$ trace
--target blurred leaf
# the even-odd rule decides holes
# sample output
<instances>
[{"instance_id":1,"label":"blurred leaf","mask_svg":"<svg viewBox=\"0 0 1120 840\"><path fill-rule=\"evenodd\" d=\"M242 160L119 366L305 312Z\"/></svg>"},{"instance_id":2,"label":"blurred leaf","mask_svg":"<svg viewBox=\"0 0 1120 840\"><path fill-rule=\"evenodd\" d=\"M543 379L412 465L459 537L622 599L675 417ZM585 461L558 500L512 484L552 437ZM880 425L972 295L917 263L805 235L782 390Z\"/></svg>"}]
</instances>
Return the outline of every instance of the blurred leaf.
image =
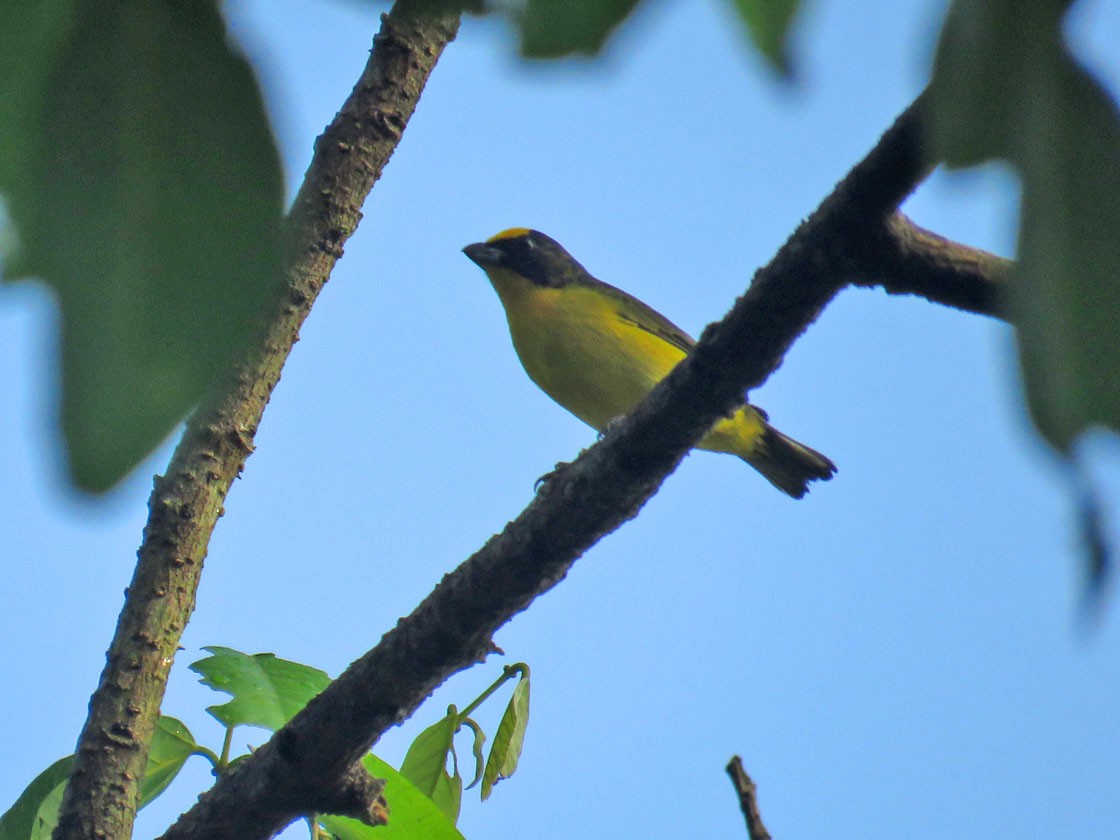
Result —
<instances>
[{"instance_id":1,"label":"blurred leaf","mask_svg":"<svg viewBox=\"0 0 1120 840\"><path fill-rule=\"evenodd\" d=\"M515 19L521 34L521 51L525 56L535 58L556 58L578 53L593 55L599 52L611 33L633 10L639 0L529 0Z\"/></svg>"},{"instance_id":2,"label":"blurred leaf","mask_svg":"<svg viewBox=\"0 0 1120 840\"><path fill-rule=\"evenodd\" d=\"M524 676L516 685L498 728L484 773L481 795L482 801L488 799L494 786L499 782L512 776L516 770L522 749L529 715L530 685L528 676Z\"/></svg>"},{"instance_id":3,"label":"blurred leaf","mask_svg":"<svg viewBox=\"0 0 1120 840\"><path fill-rule=\"evenodd\" d=\"M171 717L161 715L158 720L150 747L145 776L141 788L141 808L159 796L177 775L187 760L197 749L197 744L189 730L181 721Z\"/></svg>"},{"instance_id":4,"label":"blurred leaf","mask_svg":"<svg viewBox=\"0 0 1120 840\"><path fill-rule=\"evenodd\" d=\"M70 0L0 0L0 77L0 194L10 195L27 173L35 142L39 137L38 118L46 84L61 44L68 32L73 4ZM30 187L22 185L25 191Z\"/></svg>"},{"instance_id":5,"label":"blurred leaf","mask_svg":"<svg viewBox=\"0 0 1120 840\"><path fill-rule=\"evenodd\" d=\"M1085 588L1090 597L1085 599L1082 606L1084 616L1094 618L1103 600L1104 584L1111 570L1112 562L1111 552L1106 538L1107 526L1104 508L1099 493L1095 491L1088 476L1080 469L1074 469L1075 490L1078 498L1078 518L1082 547L1086 557L1085 570L1086 575Z\"/></svg>"},{"instance_id":6,"label":"blurred leaf","mask_svg":"<svg viewBox=\"0 0 1120 840\"><path fill-rule=\"evenodd\" d=\"M1045 78L1038 79L1027 117L1032 127L1018 140L1023 189L1017 275L1011 300L1028 399L1034 422L1054 447L1067 454L1077 436L1097 425L1120 431L1120 277L1120 116L1111 100L1082 69L1062 59Z\"/></svg>"},{"instance_id":7,"label":"blurred leaf","mask_svg":"<svg viewBox=\"0 0 1120 840\"><path fill-rule=\"evenodd\" d=\"M387 825L374 828L350 818L335 816L321 816L318 821L339 840L463 840L453 821L405 777L376 756L368 755L363 759L363 765L374 777L386 779L384 794L390 808L390 819Z\"/></svg>"},{"instance_id":8,"label":"blurred leaf","mask_svg":"<svg viewBox=\"0 0 1120 840\"><path fill-rule=\"evenodd\" d=\"M452 750L453 738L458 726L458 717L453 711L420 733L410 746L400 769L401 774L434 802L452 823L457 821L461 805L462 779L457 769L453 776L448 773L446 767L448 755Z\"/></svg>"},{"instance_id":9,"label":"blurred leaf","mask_svg":"<svg viewBox=\"0 0 1120 840\"><path fill-rule=\"evenodd\" d=\"M18 42L11 59L19 69L0 89L13 104L0 106L0 122L11 114L13 122L0 132L0 177L19 249L6 263L9 274L39 276L55 290L61 310L62 370L61 418L73 481L84 490L103 491L118 481L172 431L234 356L247 345L280 285L282 184L279 160L257 84L248 63L228 42L216 2L159 0L112 3L101 0L74 0L70 3L5 4L3 47ZM7 30L11 10L20 27Z\"/></svg>"},{"instance_id":10,"label":"blurred leaf","mask_svg":"<svg viewBox=\"0 0 1120 840\"><path fill-rule=\"evenodd\" d=\"M790 27L799 7L799 0L731 0L731 5L745 25L748 34L752 42L780 75L787 78L791 76L792 66L789 58L787 38Z\"/></svg>"},{"instance_id":11,"label":"blurred leaf","mask_svg":"<svg viewBox=\"0 0 1120 840\"><path fill-rule=\"evenodd\" d=\"M1023 188L1016 283L1011 288L1011 303L1029 407L1036 426L1057 450L1068 455L1076 437L1096 425L1120 431L1120 378L1110 373L1120 368L1120 212L1120 116L1113 101L1069 53L1062 38L1061 17L1067 4L1044 0L1028 3L985 0L953 4L940 40L931 90L933 142L937 155L953 165L971 165L993 157L1010 161L1020 173Z\"/></svg>"},{"instance_id":12,"label":"blurred leaf","mask_svg":"<svg viewBox=\"0 0 1120 840\"><path fill-rule=\"evenodd\" d=\"M251 725L275 731L280 728L331 682L326 672L305 665L281 659L270 653L249 655L224 647L213 646L204 648L213 655L189 665L191 669L202 676L201 682L213 689L231 694L234 699L224 704L208 707L207 711L226 726Z\"/></svg>"},{"instance_id":13,"label":"blurred leaf","mask_svg":"<svg viewBox=\"0 0 1120 840\"><path fill-rule=\"evenodd\" d=\"M68 756L53 763L30 783L16 801L0 818L0 839L5 840L26 840L45 828L48 838L57 820L57 810L61 800L61 792L64 787L73 763L73 756ZM48 808L44 816L39 815L45 803L52 800L56 788L59 792L58 799L54 803L53 820Z\"/></svg>"},{"instance_id":14,"label":"blurred leaf","mask_svg":"<svg viewBox=\"0 0 1120 840\"><path fill-rule=\"evenodd\" d=\"M418 12L439 15L449 13L484 15L489 12L487 0L410 0L411 8ZM382 12L388 4L383 0L367 0L367 4Z\"/></svg>"},{"instance_id":15,"label":"blurred leaf","mask_svg":"<svg viewBox=\"0 0 1120 840\"><path fill-rule=\"evenodd\" d=\"M930 93L932 140L937 158L952 167L973 166L992 158L1007 156L1007 141L1021 120L1023 81L1020 77L1036 61L1043 60L1044 44L1052 36L1053 26L1040 21L1037 26L1026 23L1037 18L1055 4L1040 0L1025 4L1015 4L994 0L978 0L974 2L954 2L947 13L936 52ZM1049 27L1051 35L1042 34Z\"/></svg>"},{"instance_id":16,"label":"blurred leaf","mask_svg":"<svg viewBox=\"0 0 1120 840\"><path fill-rule=\"evenodd\" d=\"M1034 424L1051 445L1069 461L1077 438L1097 426L1120 432L1120 314L1120 115L1112 98L1069 53L1062 34L1062 18L1069 2L992 0L957 2L952 5L939 43L931 89L931 140L934 153L952 166L974 165L989 159L1008 160L1019 172L1022 188L1016 278L1010 290L1010 316L1014 323L1027 401ZM1090 489L1078 498L1090 593L1099 591L1107 570L1107 552L1098 513L1099 503Z\"/></svg>"}]
</instances>

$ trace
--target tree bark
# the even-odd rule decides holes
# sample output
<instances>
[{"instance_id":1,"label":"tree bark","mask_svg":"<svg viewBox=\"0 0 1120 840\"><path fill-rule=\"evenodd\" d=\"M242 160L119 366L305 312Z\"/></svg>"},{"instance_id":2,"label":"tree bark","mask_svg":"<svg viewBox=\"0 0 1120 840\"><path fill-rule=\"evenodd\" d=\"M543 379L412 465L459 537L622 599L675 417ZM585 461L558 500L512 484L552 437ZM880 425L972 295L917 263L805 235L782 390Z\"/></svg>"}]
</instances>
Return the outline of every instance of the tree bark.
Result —
<instances>
[{"instance_id":1,"label":"tree bark","mask_svg":"<svg viewBox=\"0 0 1120 840\"><path fill-rule=\"evenodd\" d=\"M396 147L443 48L458 32L458 13L435 12L421 0L400 0L385 16L365 70L341 110L316 144L315 154L289 216L290 252L286 288L257 350L218 389L213 398L193 416L164 476L156 477L137 565L78 746L76 761L61 807L55 840L123 839L131 834L150 743L169 672L193 604L208 544L229 488L242 469L266 405L301 326L361 216L361 206Z\"/></svg>"},{"instance_id":2,"label":"tree bark","mask_svg":"<svg viewBox=\"0 0 1120 840\"><path fill-rule=\"evenodd\" d=\"M962 281L956 268L947 269L942 290L930 276L912 290L885 265L876 270L873 243L890 237L897 207L932 169L922 147L922 98L918 99L763 269L724 320L706 329L693 352L629 415L575 461L551 474L527 510L454 571L410 614L254 754L221 779L164 836L164 840L223 837L266 838L300 815L328 809L341 781L386 730L409 716L443 680L494 652L493 633L538 596L557 584L586 549L637 513L693 445L752 388L762 383L780 364L786 350L855 274L869 272L876 282L931 296Z\"/></svg>"}]
</instances>

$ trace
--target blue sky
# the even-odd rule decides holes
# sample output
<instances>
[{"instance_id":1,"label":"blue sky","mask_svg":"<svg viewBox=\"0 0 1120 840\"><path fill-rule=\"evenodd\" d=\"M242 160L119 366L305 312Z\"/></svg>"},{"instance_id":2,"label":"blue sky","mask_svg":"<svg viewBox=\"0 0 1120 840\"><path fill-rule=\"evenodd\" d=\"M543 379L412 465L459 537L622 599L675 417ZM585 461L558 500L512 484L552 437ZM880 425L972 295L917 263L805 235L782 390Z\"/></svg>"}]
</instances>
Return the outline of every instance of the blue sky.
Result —
<instances>
[{"instance_id":1,"label":"blue sky","mask_svg":"<svg viewBox=\"0 0 1120 840\"><path fill-rule=\"evenodd\" d=\"M561 584L498 633L497 644L533 668L533 709L520 770L483 805L467 800L460 826L467 838L746 837L723 765L737 752L759 784L762 812L775 837L1114 837L1120 821L1119 618L1113 603L1089 633L1078 619L1080 579L1071 501L1022 410L1010 330L994 321L872 291L846 291L791 351L784 365L753 398L783 431L830 455L840 474L799 503L783 497L735 458L692 454L636 520L595 546ZM221 700L185 669L210 644L275 653L338 673L530 500L535 479L594 440L594 434L535 389L517 364L496 295L459 248L510 226L533 226L557 238L596 275L639 296L694 334L724 314L749 279L924 85L943 3L809 3L796 30L797 87L778 85L750 51L721 3L662 0L621 31L604 61L529 66L514 57L511 35L499 22L469 19L437 67L407 134L365 208L365 219L305 327L212 544L195 617L186 634L164 707L210 746L222 736L202 707ZM8 606L0 615L3 741L0 796L4 808L38 771L73 748L135 558L151 476L167 462L169 443L106 501L75 500L64 490L49 420L53 311L37 289L21 287L0 292L0 393L0 509L4 510ZM363 3L259 0L229 4L237 33L261 71L294 189L318 135L357 78L378 22ZM1013 254L1016 186L1005 171L933 176L905 206L920 225L1001 254ZM1120 88L1120 11L1101 2L1078 6L1074 30L1080 53L1114 92ZM376 750L392 763L449 702L463 706L501 671L499 657L454 679ZM210 780L201 759L140 820L136 836L156 835ZM1120 503L1120 462L1114 440L1093 446L1094 470L1115 519ZM494 729L498 704L479 714Z\"/></svg>"}]
</instances>

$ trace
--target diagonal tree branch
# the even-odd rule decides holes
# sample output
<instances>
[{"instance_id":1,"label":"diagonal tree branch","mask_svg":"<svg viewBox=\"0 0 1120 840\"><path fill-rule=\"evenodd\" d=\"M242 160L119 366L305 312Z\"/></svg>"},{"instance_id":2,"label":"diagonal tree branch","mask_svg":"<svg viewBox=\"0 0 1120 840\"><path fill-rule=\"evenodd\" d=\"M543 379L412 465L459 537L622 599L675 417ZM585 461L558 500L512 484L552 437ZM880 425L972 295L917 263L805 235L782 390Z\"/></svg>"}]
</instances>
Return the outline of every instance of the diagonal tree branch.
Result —
<instances>
[{"instance_id":1,"label":"diagonal tree branch","mask_svg":"<svg viewBox=\"0 0 1120 840\"><path fill-rule=\"evenodd\" d=\"M634 516L712 423L740 403L744 390L760 385L781 362L785 352L859 267L867 267L866 244L882 237L900 203L928 173L930 165L922 155L920 97L761 271L724 320L706 328L696 348L636 410L573 463L556 471L524 512L451 574L411 613L251 757L217 782L164 836L164 840L226 836L264 839L300 815L334 799L336 784L386 730L408 717L440 683L494 651L493 632L563 578L575 560L597 540Z\"/></svg>"},{"instance_id":2,"label":"diagonal tree branch","mask_svg":"<svg viewBox=\"0 0 1120 840\"><path fill-rule=\"evenodd\" d=\"M740 803L740 809L744 816L748 831L749 840L772 840L772 836L766 828L761 815L757 800L757 786L745 769L740 758L736 754L725 768L730 777Z\"/></svg>"},{"instance_id":3,"label":"diagonal tree branch","mask_svg":"<svg viewBox=\"0 0 1120 840\"><path fill-rule=\"evenodd\" d=\"M254 357L238 369L208 404L193 416L164 476L157 477L149 503L150 514L138 556L138 562L78 747L75 766L65 795L55 839L127 837L131 832L150 743L170 667L191 611L209 541L230 486L252 450L257 426L301 325L360 218L360 208L399 141L434 65L458 29L458 15L418 8L418 0L400 0L383 19L368 64L345 104L321 138L289 219L294 251L289 261L286 292ZM351 802L358 786L351 784L336 801Z\"/></svg>"}]
</instances>

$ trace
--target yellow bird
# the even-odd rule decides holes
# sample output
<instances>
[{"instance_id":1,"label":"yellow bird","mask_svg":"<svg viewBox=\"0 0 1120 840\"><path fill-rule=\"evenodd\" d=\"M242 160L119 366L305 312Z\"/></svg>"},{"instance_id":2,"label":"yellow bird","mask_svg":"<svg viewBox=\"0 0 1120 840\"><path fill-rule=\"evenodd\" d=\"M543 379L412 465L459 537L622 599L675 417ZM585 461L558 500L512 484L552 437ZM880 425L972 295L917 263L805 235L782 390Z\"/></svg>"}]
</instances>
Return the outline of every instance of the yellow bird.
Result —
<instances>
[{"instance_id":1,"label":"yellow bird","mask_svg":"<svg viewBox=\"0 0 1120 840\"><path fill-rule=\"evenodd\" d=\"M600 432L614 419L628 413L694 348L695 340L656 311L630 295L593 277L553 239L535 230L512 227L483 242L465 246L464 253L486 272L505 310L515 351L529 376L549 397ZM801 499L812 480L829 480L837 469L831 459L795 441L770 426L764 411L745 403L731 417L717 421L697 448L738 455L786 494Z\"/></svg>"}]
</instances>

